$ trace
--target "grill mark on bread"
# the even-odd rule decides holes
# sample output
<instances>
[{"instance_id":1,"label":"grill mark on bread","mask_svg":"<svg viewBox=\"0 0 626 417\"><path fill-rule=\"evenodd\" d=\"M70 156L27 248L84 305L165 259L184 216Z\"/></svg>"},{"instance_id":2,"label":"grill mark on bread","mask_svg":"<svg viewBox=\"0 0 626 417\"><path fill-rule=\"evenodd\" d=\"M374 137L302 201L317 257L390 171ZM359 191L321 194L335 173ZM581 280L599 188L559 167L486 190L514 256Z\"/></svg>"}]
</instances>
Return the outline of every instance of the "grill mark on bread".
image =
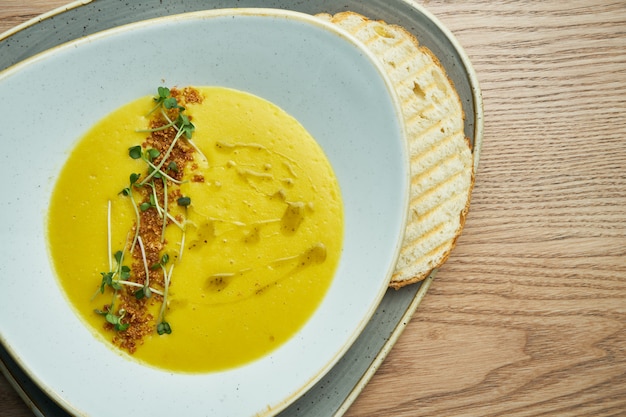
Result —
<instances>
[{"instance_id":1,"label":"grill mark on bread","mask_svg":"<svg viewBox=\"0 0 626 417\"><path fill-rule=\"evenodd\" d=\"M452 143L454 138L452 135L448 135L441 140L432 143L428 148L428 149L420 153L413 155L410 159L410 166L418 166L422 169L424 169L443 162L445 158L451 155L454 155L456 149ZM437 126L434 126L435 131ZM413 181L418 179L416 177ZM451 148L453 149L446 149Z\"/></svg>"},{"instance_id":2,"label":"grill mark on bread","mask_svg":"<svg viewBox=\"0 0 626 417\"><path fill-rule=\"evenodd\" d=\"M443 120L433 124L426 130L415 136L419 140L414 141L409 145L410 159L412 165L416 163L422 155L420 154L427 152L446 140L450 141L459 139L459 136L464 136L463 130L458 127L452 131L447 131L446 127L451 128L455 128ZM416 165L414 168L418 168Z\"/></svg>"},{"instance_id":3,"label":"grill mark on bread","mask_svg":"<svg viewBox=\"0 0 626 417\"><path fill-rule=\"evenodd\" d=\"M450 173L449 168L455 165L463 167L462 161L457 154L452 154L450 155L445 155L439 164L436 163L427 169L411 179L411 190L415 193L421 193L426 190L421 188L421 187L430 180L434 179L435 185L443 183L446 179L450 177ZM453 174L464 171L461 169L453 170ZM427 190L433 187L429 187L425 189ZM442 180L438 180L438 178L442 178Z\"/></svg>"},{"instance_id":4,"label":"grill mark on bread","mask_svg":"<svg viewBox=\"0 0 626 417\"><path fill-rule=\"evenodd\" d=\"M463 171L459 171L455 174L454 174L444 181L436 184L422 192L421 195L415 196L411 201L411 206L415 207L419 206L422 210L418 212L417 208L411 210L411 215L415 214L418 217L426 216L438 209L448 201L453 199L454 195L447 199L443 199L435 205L431 203L440 199L437 197L445 195L444 190L445 187L458 180L458 177L463 174Z\"/></svg>"},{"instance_id":5,"label":"grill mark on bread","mask_svg":"<svg viewBox=\"0 0 626 417\"><path fill-rule=\"evenodd\" d=\"M430 273L432 269L438 266L432 260L436 258L446 260L449 254L450 250L446 248L450 245L444 241L437 246L431 249L423 255L414 259L414 260L407 265L410 267L422 264L426 264L428 268L424 268L421 270ZM397 273L393 275L398 275Z\"/></svg>"},{"instance_id":6,"label":"grill mark on bread","mask_svg":"<svg viewBox=\"0 0 626 417\"><path fill-rule=\"evenodd\" d=\"M441 248L441 246L444 242L440 239L439 241L432 239L425 239L412 241L410 245L404 246L401 250L401 256L414 252L415 247L420 246L426 247L421 252L425 254L430 253L434 253L437 248ZM445 227L445 223L442 222L435 225L431 228L425 232L421 235L427 237L437 236ZM414 257L414 260L408 262L408 265L412 265L417 264L424 261L422 260L427 257L423 255L420 257Z\"/></svg>"},{"instance_id":7,"label":"grill mark on bread","mask_svg":"<svg viewBox=\"0 0 626 417\"><path fill-rule=\"evenodd\" d=\"M465 199L463 195L454 194L450 196L439 204L427 212L421 215L417 214L419 221L409 227L408 233L419 232L421 236L427 237L424 239L414 240L401 248L401 256L409 252L413 252L414 247L421 245L428 246L428 242L432 243L431 247L437 246L441 243L445 243L449 239L447 235L441 235L440 239L433 239L432 236L437 236L437 232L441 232L443 229L452 227L451 223L444 221L433 221L436 217L436 210L447 209L445 208L454 209L458 204L459 200Z\"/></svg>"}]
</instances>

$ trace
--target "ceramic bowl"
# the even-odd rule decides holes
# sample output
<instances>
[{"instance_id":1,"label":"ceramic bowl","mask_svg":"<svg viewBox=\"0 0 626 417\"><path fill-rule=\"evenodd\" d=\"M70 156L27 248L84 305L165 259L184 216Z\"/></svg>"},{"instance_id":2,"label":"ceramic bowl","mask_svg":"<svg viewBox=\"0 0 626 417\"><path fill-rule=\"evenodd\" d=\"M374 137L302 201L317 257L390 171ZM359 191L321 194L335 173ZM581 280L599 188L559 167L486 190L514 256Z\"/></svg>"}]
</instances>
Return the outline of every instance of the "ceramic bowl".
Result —
<instances>
[{"instance_id":1,"label":"ceramic bowl","mask_svg":"<svg viewBox=\"0 0 626 417\"><path fill-rule=\"evenodd\" d=\"M85 37L45 52L0 73L0 95L5 101L0 137L5 197L0 203L3 256L0 272L4 278L0 299L0 341L17 362L49 396L74 415L104 416L109 414L162 416L275 415L308 389L332 367L364 328L383 296L399 251L408 207L408 162L398 102L383 71L358 41L304 13L267 9L220 9L147 20ZM204 374L179 374L146 367L119 354L95 337L71 309L52 271L45 234L47 208L54 182L75 142L98 120L126 102L148 94L164 83L168 85L218 85L250 92L277 104L300 121L324 149L339 179L345 214L344 246L336 276L324 300L308 322L293 338L265 357L236 369Z\"/></svg>"}]
</instances>

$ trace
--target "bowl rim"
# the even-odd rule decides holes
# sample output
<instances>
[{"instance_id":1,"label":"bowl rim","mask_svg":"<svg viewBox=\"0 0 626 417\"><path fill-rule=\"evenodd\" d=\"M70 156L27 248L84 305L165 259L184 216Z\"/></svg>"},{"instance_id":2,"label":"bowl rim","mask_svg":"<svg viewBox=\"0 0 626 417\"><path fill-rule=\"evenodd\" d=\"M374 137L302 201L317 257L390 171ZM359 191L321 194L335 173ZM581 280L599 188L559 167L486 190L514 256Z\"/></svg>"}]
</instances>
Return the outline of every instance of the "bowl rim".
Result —
<instances>
[{"instance_id":1,"label":"bowl rim","mask_svg":"<svg viewBox=\"0 0 626 417\"><path fill-rule=\"evenodd\" d=\"M285 9L257 7L248 7L244 8L223 8L181 13L147 19L125 24L84 36L58 45L40 52L0 71L0 81L25 67L71 47L92 42L120 33L134 30L164 22L185 21L191 19L230 16L255 16L278 17L302 21L332 33L359 48L360 53L366 56L371 65L375 67L386 86L390 98L393 102L402 140L404 172L409 172L408 151L405 129L398 97L388 76L377 58L358 40L340 28L306 13ZM384 285L380 285L375 302L370 307L366 316L361 319L358 327L352 331L348 340L332 359L305 384L297 389L289 398L274 405L268 410L271 415L280 412L322 378L346 352L361 333L378 306L387 289L386 280ZM40 381L4 337L0 333L0 341L15 361L37 384L47 395L64 408L73 412L81 413L60 394L48 386L44 381ZM92 1L75 1L16 27L0 35L1 40L43 19ZM392 275L399 254L403 235L403 231L398 237L393 258L388 266L387 279ZM404 198L404 205L402 223L404 231L408 215L409 182L407 182Z\"/></svg>"}]
</instances>

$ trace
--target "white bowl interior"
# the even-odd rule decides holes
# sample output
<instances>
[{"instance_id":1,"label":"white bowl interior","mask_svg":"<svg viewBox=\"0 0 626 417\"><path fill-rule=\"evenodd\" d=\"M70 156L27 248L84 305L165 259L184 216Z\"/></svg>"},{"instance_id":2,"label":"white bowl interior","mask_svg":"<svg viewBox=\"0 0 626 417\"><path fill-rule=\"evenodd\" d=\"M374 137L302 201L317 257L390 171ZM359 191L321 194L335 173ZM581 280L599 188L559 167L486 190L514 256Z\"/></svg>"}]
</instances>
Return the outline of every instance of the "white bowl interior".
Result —
<instances>
[{"instance_id":1,"label":"white bowl interior","mask_svg":"<svg viewBox=\"0 0 626 417\"><path fill-rule=\"evenodd\" d=\"M384 293L399 250L408 206L408 166L399 106L382 71L356 41L312 17L293 12L256 9L233 9L192 13L139 23L91 36L47 52L0 73L0 97L10 101L5 107L0 137L5 196L0 205L4 262L0 263L0 272L5 277L0 295L0 340L34 380L52 397L73 413L99 416L118 409L129 415L252 415L278 412L321 377L349 346L367 322ZM45 234L47 206L56 176L76 141L99 119L126 102L150 93L160 85L219 85L247 91L274 102L298 119L322 146L334 168L341 187L345 213L344 249L336 277L319 309L297 335L273 353L253 363L224 372L193 375L171 373L138 364L123 357L98 340L76 316L59 288L50 265Z\"/></svg>"}]
</instances>

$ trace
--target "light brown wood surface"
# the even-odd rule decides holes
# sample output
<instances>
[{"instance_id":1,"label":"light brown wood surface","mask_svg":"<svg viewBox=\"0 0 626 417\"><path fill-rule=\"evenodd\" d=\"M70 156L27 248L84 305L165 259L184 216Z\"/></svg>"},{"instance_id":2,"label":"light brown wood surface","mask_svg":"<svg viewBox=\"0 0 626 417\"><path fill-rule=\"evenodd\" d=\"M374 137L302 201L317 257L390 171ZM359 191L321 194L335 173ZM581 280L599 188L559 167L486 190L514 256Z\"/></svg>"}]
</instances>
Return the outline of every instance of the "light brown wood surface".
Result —
<instances>
[{"instance_id":1,"label":"light brown wood surface","mask_svg":"<svg viewBox=\"0 0 626 417\"><path fill-rule=\"evenodd\" d=\"M350 416L626 416L626 3L622 1L472 1L456 2L430 0L421 3L453 32L472 60L483 90L485 118L485 135L473 198L465 229L449 260L440 271L414 317L380 369L345 415ZM0 32L63 4L66 0L0 1ZM6 380L0 376L0 416L30 417L31 413Z\"/></svg>"}]
</instances>

